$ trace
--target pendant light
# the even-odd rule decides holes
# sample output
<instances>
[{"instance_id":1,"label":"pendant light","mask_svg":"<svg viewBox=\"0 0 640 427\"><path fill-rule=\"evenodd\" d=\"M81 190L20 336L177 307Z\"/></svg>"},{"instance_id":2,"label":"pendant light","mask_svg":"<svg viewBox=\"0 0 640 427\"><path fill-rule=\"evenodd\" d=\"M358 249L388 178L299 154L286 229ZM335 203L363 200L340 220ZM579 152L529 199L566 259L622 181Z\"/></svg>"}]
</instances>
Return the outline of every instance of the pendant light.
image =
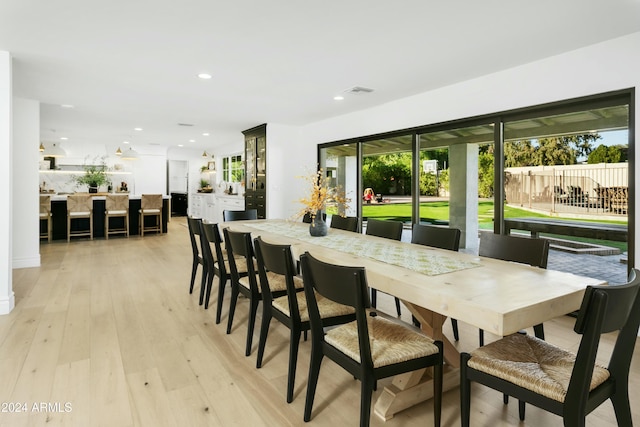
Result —
<instances>
[{"instance_id":1,"label":"pendant light","mask_svg":"<svg viewBox=\"0 0 640 427\"><path fill-rule=\"evenodd\" d=\"M129 160L135 160L139 159L139 156L137 152L130 147L131 148L127 149L123 154L122 152L122 159Z\"/></svg>"},{"instance_id":2,"label":"pendant light","mask_svg":"<svg viewBox=\"0 0 640 427\"><path fill-rule=\"evenodd\" d=\"M45 156L52 157L62 157L66 156L66 154L65 150L58 146L54 143L52 147L50 149L46 149L43 153Z\"/></svg>"}]
</instances>

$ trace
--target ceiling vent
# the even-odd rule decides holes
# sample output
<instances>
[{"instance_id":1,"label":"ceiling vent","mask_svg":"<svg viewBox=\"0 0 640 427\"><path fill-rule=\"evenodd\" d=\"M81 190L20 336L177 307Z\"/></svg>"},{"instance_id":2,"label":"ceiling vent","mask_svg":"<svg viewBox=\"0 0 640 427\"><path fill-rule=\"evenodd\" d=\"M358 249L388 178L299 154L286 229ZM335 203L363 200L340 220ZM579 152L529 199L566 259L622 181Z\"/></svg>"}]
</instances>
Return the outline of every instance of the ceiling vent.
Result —
<instances>
[{"instance_id":1,"label":"ceiling vent","mask_svg":"<svg viewBox=\"0 0 640 427\"><path fill-rule=\"evenodd\" d=\"M182 123L178 123L178 126L191 127L195 126L193 125L195 124Z\"/></svg>"},{"instance_id":2,"label":"ceiling vent","mask_svg":"<svg viewBox=\"0 0 640 427\"><path fill-rule=\"evenodd\" d=\"M355 86L346 90L345 89L345 93L356 94L363 94L370 93L374 91L373 89L359 86Z\"/></svg>"}]
</instances>

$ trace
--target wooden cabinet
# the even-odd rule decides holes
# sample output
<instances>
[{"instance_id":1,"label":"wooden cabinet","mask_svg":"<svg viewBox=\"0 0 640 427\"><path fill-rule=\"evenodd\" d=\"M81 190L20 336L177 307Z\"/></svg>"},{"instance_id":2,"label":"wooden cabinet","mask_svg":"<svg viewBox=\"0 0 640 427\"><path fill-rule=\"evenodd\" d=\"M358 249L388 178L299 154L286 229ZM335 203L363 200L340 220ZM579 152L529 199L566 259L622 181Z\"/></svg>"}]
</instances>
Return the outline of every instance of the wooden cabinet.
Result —
<instances>
[{"instance_id":1,"label":"wooden cabinet","mask_svg":"<svg viewBox=\"0 0 640 427\"><path fill-rule=\"evenodd\" d=\"M245 209L256 209L259 219L266 219L266 194L267 190L266 171L266 123L243 132L245 139Z\"/></svg>"}]
</instances>

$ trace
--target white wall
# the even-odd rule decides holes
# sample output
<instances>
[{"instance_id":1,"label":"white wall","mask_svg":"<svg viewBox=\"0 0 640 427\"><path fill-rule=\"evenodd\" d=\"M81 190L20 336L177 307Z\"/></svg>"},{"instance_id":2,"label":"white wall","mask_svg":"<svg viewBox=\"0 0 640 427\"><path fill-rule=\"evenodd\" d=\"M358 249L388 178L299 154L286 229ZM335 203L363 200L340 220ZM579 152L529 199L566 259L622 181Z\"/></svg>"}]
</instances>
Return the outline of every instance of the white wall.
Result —
<instances>
[{"instance_id":1,"label":"white wall","mask_svg":"<svg viewBox=\"0 0 640 427\"><path fill-rule=\"evenodd\" d=\"M13 194L22 195L14 198L11 204L13 218L12 227L14 231L12 262L13 268L36 267L40 265L39 241L39 230L37 226L39 219L38 169L39 153L37 149L40 142L39 128L40 124L40 106L38 101L14 98L13 103L13 145L12 145L14 164L20 164L19 168L14 168L12 176L13 182Z\"/></svg>"},{"instance_id":2,"label":"white wall","mask_svg":"<svg viewBox=\"0 0 640 427\"><path fill-rule=\"evenodd\" d=\"M0 51L0 193L4 195L7 203L0 203L0 314L7 314L14 308L15 300L12 284L12 241L13 231L11 226L13 217L12 211L13 199L12 176L13 172L12 145L12 76L11 57L8 52Z\"/></svg>"},{"instance_id":3,"label":"white wall","mask_svg":"<svg viewBox=\"0 0 640 427\"><path fill-rule=\"evenodd\" d=\"M299 138L292 149L301 156L301 162L289 155L285 168L282 163L269 166L269 179L281 182L291 182L298 173L298 163L314 164L317 144L332 141L486 114L616 90L640 86L640 32L528 64L396 101L377 107L337 117L308 125L300 129ZM640 107L636 101L636 141L640 141ZM267 141L269 148L290 143L286 140L278 141L275 136ZM636 164L640 164L640 150L636 150ZM635 265L639 265L640 250L636 252ZM282 210L290 203L282 201ZM287 199L295 200L292 193Z\"/></svg>"}]
</instances>

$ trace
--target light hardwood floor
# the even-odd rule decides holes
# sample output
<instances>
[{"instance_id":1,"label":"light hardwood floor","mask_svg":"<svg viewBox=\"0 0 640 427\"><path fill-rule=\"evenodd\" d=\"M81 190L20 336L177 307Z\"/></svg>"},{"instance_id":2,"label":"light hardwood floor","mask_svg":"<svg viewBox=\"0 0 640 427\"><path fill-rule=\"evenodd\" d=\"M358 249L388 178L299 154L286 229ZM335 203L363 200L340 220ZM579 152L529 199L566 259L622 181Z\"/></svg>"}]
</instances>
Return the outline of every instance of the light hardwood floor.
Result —
<instances>
[{"instance_id":1,"label":"light hardwood floor","mask_svg":"<svg viewBox=\"0 0 640 427\"><path fill-rule=\"evenodd\" d=\"M244 357L247 311L246 299L239 301L232 334L225 335L228 305L228 291L221 325L214 324L215 289L209 311L198 306L198 285L191 296L188 292L192 253L184 218L173 218L167 235L60 242L41 244L42 267L14 270L13 282L17 306L10 315L0 316L0 401L7 412L0 412L0 426L252 426L302 426L310 342L301 343L294 402L288 405L285 400L288 354L288 330L273 320L262 369L255 369L258 327L251 357ZM360 383L330 361L323 362L311 425L337 427L359 424ZM516 402L504 406L500 394L481 387L473 388L472 425L496 427L519 424ZM404 411L385 423L372 415L372 426L399 426L432 425L432 407L430 401ZM546 323L547 340L568 348L575 348L579 338L572 332L573 318L563 317ZM443 426L459 426L459 392L455 388L444 395ZM640 360L635 357L630 380L635 425L640 425ZM528 405L526 426L562 426L562 420ZM612 404L606 403L587 418L587 426L616 426ZM470 351L477 342L477 329L461 323L461 349ZM393 314L393 297L380 297L381 308ZM601 347L603 355L610 350L614 337L606 337ZM410 318L406 308L402 317Z\"/></svg>"}]
</instances>

